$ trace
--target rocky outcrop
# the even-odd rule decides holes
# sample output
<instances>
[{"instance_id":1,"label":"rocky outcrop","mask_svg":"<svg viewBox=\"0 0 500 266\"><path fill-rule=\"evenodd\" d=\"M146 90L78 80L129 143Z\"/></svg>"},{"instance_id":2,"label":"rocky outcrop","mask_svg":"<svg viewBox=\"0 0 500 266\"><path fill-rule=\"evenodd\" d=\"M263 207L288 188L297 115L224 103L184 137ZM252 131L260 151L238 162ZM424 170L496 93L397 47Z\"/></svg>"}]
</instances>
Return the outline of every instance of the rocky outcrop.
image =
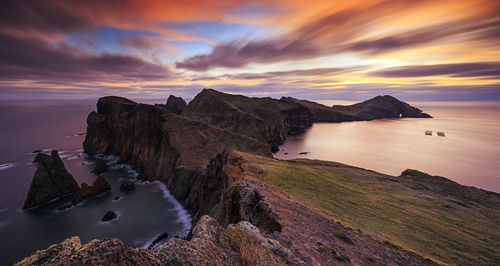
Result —
<instances>
[{"instance_id":1,"label":"rocky outcrop","mask_svg":"<svg viewBox=\"0 0 500 266\"><path fill-rule=\"evenodd\" d=\"M37 251L34 255L30 256L15 264L16 266L33 265L65 265L69 266L74 265L161 265L161 262L151 253L146 250L136 248L132 248L125 245L118 239L99 239L93 240L82 246L80 239L76 236L61 242L63 243L53 245L46 249Z\"/></svg>"},{"instance_id":2,"label":"rocky outcrop","mask_svg":"<svg viewBox=\"0 0 500 266\"><path fill-rule=\"evenodd\" d=\"M369 100L359 103L347 106L342 106L336 105L331 108L335 111L343 114L352 116L356 118L356 120L369 120L385 118L403 118L407 117L412 118L431 118L429 114L423 113L420 109L413 107L406 103L398 100L392 96L387 95L383 96L377 96Z\"/></svg>"},{"instance_id":3,"label":"rocky outcrop","mask_svg":"<svg viewBox=\"0 0 500 266\"><path fill-rule=\"evenodd\" d=\"M135 190L135 183L129 180L122 182L119 188L120 191L125 192L129 192Z\"/></svg>"},{"instance_id":4,"label":"rocky outcrop","mask_svg":"<svg viewBox=\"0 0 500 266\"><path fill-rule=\"evenodd\" d=\"M282 143L287 137L289 133L297 132L305 130L311 126L313 122L312 117L309 111L301 105L290 102L284 102L270 98L251 98L240 95L232 95L223 93L210 89L204 89L189 103L183 114L186 117L209 124L268 143L276 150L278 145Z\"/></svg>"},{"instance_id":5,"label":"rocky outcrop","mask_svg":"<svg viewBox=\"0 0 500 266\"><path fill-rule=\"evenodd\" d=\"M227 181L223 177L209 171L206 166L214 156L227 149L245 151L250 153L271 156L270 149L267 144L248 137L185 118L168 111L161 107L139 104L120 97L106 97L99 99L96 112L92 112L87 119L88 125L84 148L85 152L92 155L100 153L118 155L121 161L129 163L139 172L141 178L150 180L159 179L165 182L174 197L184 203L184 206L192 212L195 221L204 214L208 214L213 206L220 200L220 196Z\"/></svg>"},{"instance_id":6,"label":"rocky outcrop","mask_svg":"<svg viewBox=\"0 0 500 266\"><path fill-rule=\"evenodd\" d=\"M203 216L192 230L192 238L188 240L177 238L172 239L163 245L159 247L157 254L158 258L166 265L241 265L242 263L239 254L231 248L231 243L228 235L224 228L221 227L217 221L209 216Z\"/></svg>"},{"instance_id":7,"label":"rocky outcrop","mask_svg":"<svg viewBox=\"0 0 500 266\"><path fill-rule=\"evenodd\" d=\"M431 118L431 116L414 107L391 96L386 95L384 96L378 96L363 102L347 106L337 105L330 107L315 102L304 100L299 100L289 97L282 97L280 101L287 102L292 102L302 105L310 111L313 117L314 122L334 122L357 121L364 121L377 119L390 118Z\"/></svg>"},{"instance_id":8,"label":"rocky outcrop","mask_svg":"<svg viewBox=\"0 0 500 266\"><path fill-rule=\"evenodd\" d=\"M106 213L101 220L101 222L107 222L112 220L116 218L117 218L117 214L113 211L110 211L106 212Z\"/></svg>"},{"instance_id":9,"label":"rocky outcrop","mask_svg":"<svg viewBox=\"0 0 500 266\"><path fill-rule=\"evenodd\" d=\"M105 161L99 161L101 160L97 161L93 170L91 172L97 175L98 175L107 171L108 170L108 166Z\"/></svg>"},{"instance_id":10,"label":"rocky outcrop","mask_svg":"<svg viewBox=\"0 0 500 266\"><path fill-rule=\"evenodd\" d=\"M72 204L75 205L85 200L102 194L110 191L112 189L111 188L109 184L105 179L104 177L100 176L93 182L92 186L87 185L86 183L82 183L80 190L78 192L73 200L72 199Z\"/></svg>"},{"instance_id":11,"label":"rocky outcrop","mask_svg":"<svg viewBox=\"0 0 500 266\"><path fill-rule=\"evenodd\" d=\"M66 169L57 151L53 150L51 154L38 153L38 154L35 158L34 162L38 164L38 167L35 173L23 207L25 209L36 207L46 203L54 199L61 197L68 196L78 191L79 188L77 183L73 177Z\"/></svg>"},{"instance_id":12,"label":"rocky outcrop","mask_svg":"<svg viewBox=\"0 0 500 266\"><path fill-rule=\"evenodd\" d=\"M181 97L177 97L171 94L167 100L166 105L164 106L167 110L172 112L176 114L180 114L186 109L187 105L187 104Z\"/></svg>"},{"instance_id":13,"label":"rocky outcrop","mask_svg":"<svg viewBox=\"0 0 500 266\"><path fill-rule=\"evenodd\" d=\"M127 247L119 239L95 239L84 245L77 236L54 245L44 250L39 250L35 254L20 261L17 265L159 265L266 265L289 264L299 265L303 263L298 259L286 248L277 241L266 237L260 233L259 229L247 222L237 224L225 229L213 218L209 216L203 216L192 230L192 236L189 240L174 238L162 245L155 251L151 249L144 249ZM168 234L164 233L157 238L158 242Z\"/></svg>"}]
</instances>

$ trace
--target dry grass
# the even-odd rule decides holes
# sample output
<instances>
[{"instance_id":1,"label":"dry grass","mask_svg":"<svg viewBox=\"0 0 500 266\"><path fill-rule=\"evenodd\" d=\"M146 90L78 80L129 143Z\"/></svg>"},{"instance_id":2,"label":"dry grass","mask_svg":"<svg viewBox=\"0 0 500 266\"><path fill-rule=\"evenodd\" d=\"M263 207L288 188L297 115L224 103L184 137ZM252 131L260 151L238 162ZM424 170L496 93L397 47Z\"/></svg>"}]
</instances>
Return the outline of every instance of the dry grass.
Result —
<instances>
[{"instance_id":1,"label":"dry grass","mask_svg":"<svg viewBox=\"0 0 500 266\"><path fill-rule=\"evenodd\" d=\"M293 200L309 206L334 220L353 228L362 230L381 240L388 240L399 248L415 253L424 258L429 258L438 263L476 265L500 265L500 204L499 197L491 194L479 201L470 201L483 193L471 189L459 189L463 186L447 188L448 194L441 193L442 186L430 180L425 186L433 189L422 189L415 185L413 181L382 174L332 162L302 159L290 161L273 160L253 155L243 154L246 160L259 166L263 171L258 180L277 190ZM340 235L336 237L347 243L347 239Z\"/></svg>"}]
</instances>

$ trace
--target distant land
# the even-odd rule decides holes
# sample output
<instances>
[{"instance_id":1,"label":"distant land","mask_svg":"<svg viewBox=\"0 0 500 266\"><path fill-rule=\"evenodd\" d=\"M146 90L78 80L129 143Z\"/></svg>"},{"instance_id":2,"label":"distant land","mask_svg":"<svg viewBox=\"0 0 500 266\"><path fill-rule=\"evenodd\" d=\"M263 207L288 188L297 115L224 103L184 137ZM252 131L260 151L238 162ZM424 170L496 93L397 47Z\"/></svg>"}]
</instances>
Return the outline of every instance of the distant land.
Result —
<instances>
[{"instance_id":1,"label":"distant land","mask_svg":"<svg viewBox=\"0 0 500 266\"><path fill-rule=\"evenodd\" d=\"M395 177L340 163L307 159L279 160L271 156L290 135L306 130L315 122L364 121L385 118L432 118L429 114L387 95L349 106L326 106L314 102L289 98L252 98L222 93L211 89L204 89L188 104L179 97L171 96L165 104L149 105L114 96L99 98L97 110L88 115L84 151L90 155L106 154L115 155L138 171L142 180L159 180L165 183L173 196L191 213L193 225L191 233L186 239L173 238L154 251L126 246L118 239L96 239L83 244L76 235L22 260L19 265L63 264L67 265L92 264L146 265L163 264L267 265L272 264L323 265L351 264L404 265L461 264L500 265L499 244L500 194L462 185L444 178L409 169Z\"/></svg>"}]
</instances>

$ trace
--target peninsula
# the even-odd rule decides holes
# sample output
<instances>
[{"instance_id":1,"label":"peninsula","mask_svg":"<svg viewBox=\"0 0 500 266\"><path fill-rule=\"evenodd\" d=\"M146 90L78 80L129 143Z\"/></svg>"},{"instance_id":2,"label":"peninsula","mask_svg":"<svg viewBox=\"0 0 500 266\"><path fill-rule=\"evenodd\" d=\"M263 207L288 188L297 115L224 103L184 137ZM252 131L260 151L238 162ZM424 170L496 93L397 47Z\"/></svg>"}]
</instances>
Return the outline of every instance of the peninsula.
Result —
<instances>
[{"instance_id":1,"label":"peninsula","mask_svg":"<svg viewBox=\"0 0 500 266\"><path fill-rule=\"evenodd\" d=\"M174 265L255 265L295 264L304 265L333 265L350 263L364 265L500 264L498 221L500 217L500 194L462 185L442 177L433 176L414 170L406 170L399 176L391 176L335 162L301 159L285 161L272 158L272 154L289 135L306 130L315 122L338 122L407 117L430 118L428 114L390 96L379 96L364 102L348 106L328 106L292 98L252 98L222 93L211 89L205 89L186 105L182 99L171 96L166 104L152 106L113 96L100 98L97 104L97 111L89 114L84 149L89 155L108 154L120 156L120 160L133 166L144 180L161 180L192 215L193 229L187 239L173 238L154 251L129 247L117 239L97 239L83 245L76 236L22 260L19 265L65 264Z\"/></svg>"}]
</instances>

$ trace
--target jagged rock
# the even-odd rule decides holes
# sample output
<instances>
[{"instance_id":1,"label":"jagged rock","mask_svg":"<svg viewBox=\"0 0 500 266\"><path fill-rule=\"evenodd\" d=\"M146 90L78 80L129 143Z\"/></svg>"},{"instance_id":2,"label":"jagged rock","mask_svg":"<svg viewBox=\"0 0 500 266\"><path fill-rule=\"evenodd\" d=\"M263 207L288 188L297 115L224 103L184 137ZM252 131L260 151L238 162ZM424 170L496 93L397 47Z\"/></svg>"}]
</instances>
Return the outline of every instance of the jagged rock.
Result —
<instances>
[{"instance_id":1,"label":"jagged rock","mask_svg":"<svg viewBox=\"0 0 500 266\"><path fill-rule=\"evenodd\" d=\"M91 155L100 154L112 154L119 155L121 161L133 164L135 169L140 173L140 177L154 180L159 179L165 182L174 197L185 203L186 208L193 211L193 221L195 222L219 202L221 193L225 186L224 176L217 176L219 172L213 171L208 174L206 166L214 156L221 153L225 150L237 150L272 157L269 145L249 137L237 134L183 117L167 111L163 108L136 103L120 97L105 97L98 100L97 111L90 113L87 120L88 126L84 146L85 152ZM206 189L202 197L201 191Z\"/></svg>"},{"instance_id":2,"label":"jagged rock","mask_svg":"<svg viewBox=\"0 0 500 266\"><path fill-rule=\"evenodd\" d=\"M161 265L161 262L151 253L143 249L127 247L118 239L99 239L93 240L82 246L80 239L76 236L62 242L62 243L53 245L46 249L37 251L34 255L30 256L15 264L16 266L27 265L62 265L66 266L79 265Z\"/></svg>"},{"instance_id":3,"label":"jagged rock","mask_svg":"<svg viewBox=\"0 0 500 266\"><path fill-rule=\"evenodd\" d=\"M177 97L171 94L167 100L165 107L168 110L176 114L180 114L186 109L187 105L187 104L181 97Z\"/></svg>"},{"instance_id":4,"label":"jagged rock","mask_svg":"<svg viewBox=\"0 0 500 266\"><path fill-rule=\"evenodd\" d=\"M136 187L135 186L134 182L133 182L129 180L122 182L119 189L124 192L129 192L135 190Z\"/></svg>"},{"instance_id":5,"label":"jagged rock","mask_svg":"<svg viewBox=\"0 0 500 266\"><path fill-rule=\"evenodd\" d=\"M166 232L164 232L161 234L156 238L155 239L147 248L148 250L152 250L153 249L163 240L167 238L168 238L168 233Z\"/></svg>"},{"instance_id":6,"label":"jagged rock","mask_svg":"<svg viewBox=\"0 0 500 266\"><path fill-rule=\"evenodd\" d=\"M220 226L216 220L209 216L203 216L199 221L197 225L193 228L191 240L185 240L177 238L173 238L166 243L160 246L156 254L163 264L168 265L242 265L239 254L232 249L230 240L224 229Z\"/></svg>"},{"instance_id":7,"label":"jagged rock","mask_svg":"<svg viewBox=\"0 0 500 266\"><path fill-rule=\"evenodd\" d=\"M74 178L66 169L57 151L53 149L51 155L40 153L36 156L34 162L38 163L38 167L35 173L26 199L24 204L23 209L32 208L48 202L56 198L70 195L79 190L78 185Z\"/></svg>"},{"instance_id":8,"label":"jagged rock","mask_svg":"<svg viewBox=\"0 0 500 266\"><path fill-rule=\"evenodd\" d=\"M257 226L268 233L279 232L283 229L278 221L278 217L263 199L263 196L260 194L256 184L252 184L247 182L240 182L235 183L232 187L231 197L229 202L231 212L227 213L226 216L230 220L226 223L236 223L240 221L248 221Z\"/></svg>"},{"instance_id":9,"label":"jagged rock","mask_svg":"<svg viewBox=\"0 0 500 266\"><path fill-rule=\"evenodd\" d=\"M92 169L92 173L96 174L100 174L106 172L108 169L108 165L103 161L97 161L97 162L93 170Z\"/></svg>"},{"instance_id":10,"label":"jagged rock","mask_svg":"<svg viewBox=\"0 0 500 266\"><path fill-rule=\"evenodd\" d=\"M275 239L267 238L262 235L257 227L246 221L242 221L238 223L229 225L227 230L232 242L240 249L247 249L239 251L245 263L251 265L271 265L282 264L301 265L305 263L297 258L294 254ZM245 258L243 254L247 254L251 256ZM272 253L267 252L269 249Z\"/></svg>"},{"instance_id":11,"label":"jagged rock","mask_svg":"<svg viewBox=\"0 0 500 266\"><path fill-rule=\"evenodd\" d=\"M72 204L75 205L87 199L97 196L106 192L110 192L111 188L109 184L105 179L104 177L100 176L93 182L92 186L87 185L86 183L82 183L80 190L78 192L75 197L72 201Z\"/></svg>"},{"instance_id":12,"label":"jagged rock","mask_svg":"<svg viewBox=\"0 0 500 266\"><path fill-rule=\"evenodd\" d=\"M113 211L109 210L111 211L106 212L106 213L101 220L102 222L106 222L114 219L117 218L117 214Z\"/></svg>"},{"instance_id":13,"label":"jagged rock","mask_svg":"<svg viewBox=\"0 0 500 266\"><path fill-rule=\"evenodd\" d=\"M191 119L207 123L240 134L248 136L263 142L269 143L274 151L278 150L278 145L282 143L287 137L289 133L304 131L311 126L313 121L310 112L305 108L299 104L290 102L282 102L278 100L269 98L251 98L240 95L234 95L222 93L211 89L204 89L189 103L183 114Z\"/></svg>"}]
</instances>

